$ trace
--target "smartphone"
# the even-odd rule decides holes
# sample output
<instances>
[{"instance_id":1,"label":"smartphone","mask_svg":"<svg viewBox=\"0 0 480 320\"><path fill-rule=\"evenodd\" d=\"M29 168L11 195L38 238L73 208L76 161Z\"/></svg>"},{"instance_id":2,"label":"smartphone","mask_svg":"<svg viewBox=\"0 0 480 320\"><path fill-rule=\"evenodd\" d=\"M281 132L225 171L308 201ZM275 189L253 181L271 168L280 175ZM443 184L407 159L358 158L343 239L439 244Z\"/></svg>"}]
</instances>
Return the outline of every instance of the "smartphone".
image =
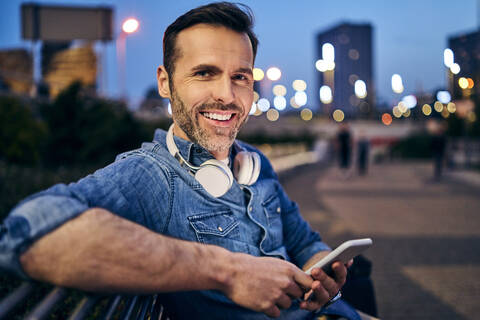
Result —
<instances>
[{"instance_id":1,"label":"smartphone","mask_svg":"<svg viewBox=\"0 0 480 320\"><path fill-rule=\"evenodd\" d=\"M350 260L364 251L372 245L372 239L369 238L350 240L343 243L323 258L316 263L306 271L309 276L314 268L322 268L331 278L334 274L331 268L332 263L336 261L340 261L345 264Z\"/></svg>"}]
</instances>

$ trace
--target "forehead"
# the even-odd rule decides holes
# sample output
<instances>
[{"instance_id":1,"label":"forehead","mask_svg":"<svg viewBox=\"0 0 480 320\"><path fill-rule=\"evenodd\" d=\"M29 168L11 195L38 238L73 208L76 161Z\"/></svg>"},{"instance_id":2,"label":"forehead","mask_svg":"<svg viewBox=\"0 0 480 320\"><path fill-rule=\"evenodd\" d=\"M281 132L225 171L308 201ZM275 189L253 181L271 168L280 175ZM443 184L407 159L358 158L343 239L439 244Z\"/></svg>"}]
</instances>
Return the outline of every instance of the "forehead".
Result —
<instances>
[{"instance_id":1,"label":"forehead","mask_svg":"<svg viewBox=\"0 0 480 320\"><path fill-rule=\"evenodd\" d=\"M205 24L198 24L181 31L177 36L176 47L180 54L176 68L186 67L190 65L203 64L216 64L220 63L229 64L239 64L239 67L253 67L253 52L250 40L246 33L240 33L221 26L216 26Z\"/></svg>"}]
</instances>

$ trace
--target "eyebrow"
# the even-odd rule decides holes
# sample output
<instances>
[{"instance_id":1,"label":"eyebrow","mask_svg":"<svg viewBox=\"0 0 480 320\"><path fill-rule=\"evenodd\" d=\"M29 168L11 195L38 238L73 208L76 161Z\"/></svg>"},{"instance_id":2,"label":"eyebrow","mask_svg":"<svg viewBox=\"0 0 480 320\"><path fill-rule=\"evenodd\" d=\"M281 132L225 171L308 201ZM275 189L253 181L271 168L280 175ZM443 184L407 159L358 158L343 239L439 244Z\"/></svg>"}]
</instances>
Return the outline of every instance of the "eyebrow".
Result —
<instances>
[{"instance_id":1,"label":"eyebrow","mask_svg":"<svg viewBox=\"0 0 480 320\"><path fill-rule=\"evenodd\" d=\"M206 64L201 64L192 68L193 73L194 72L204 70L213 71L211 72L220 73L221 71L221 69L214 65ZM246 68L242 67L237 69L236 68L235 72L245 73L251 75L253 75L253 71L249 68Z\"/></svg>"}]
</instances>

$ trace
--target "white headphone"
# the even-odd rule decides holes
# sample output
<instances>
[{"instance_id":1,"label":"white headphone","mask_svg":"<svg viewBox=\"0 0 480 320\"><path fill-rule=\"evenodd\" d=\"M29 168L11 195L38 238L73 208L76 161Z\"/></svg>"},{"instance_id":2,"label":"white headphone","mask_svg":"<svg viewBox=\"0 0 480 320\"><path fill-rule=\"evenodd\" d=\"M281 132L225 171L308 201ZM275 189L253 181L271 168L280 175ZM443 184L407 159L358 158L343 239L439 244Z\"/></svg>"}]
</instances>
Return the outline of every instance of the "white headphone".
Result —
<instances>
[{"instance_id":1,"label":"white headphone","mask_svg":"<svg viewBox=\"0 0 480 320\"><path fill-rule=\"evenodd\" d=\"M233 183L233 175L236 178L238 183L244 185L253 185L257 180L260 172L261 162L260 156L255 152L250 152L243 150L237 153L234 160L234 175L226 164L221 161L215 159L211 159L204 162L198 167L191 164L182 157L174 141L173 132L174 123L172 124L167 133L166 142L169 153L179 161L181 165L185 164L194 175L195 178L209 194L217 198L222 196L229 190ZM241 148L237 143L236 145Z\"/></svg>"}]
</instances>

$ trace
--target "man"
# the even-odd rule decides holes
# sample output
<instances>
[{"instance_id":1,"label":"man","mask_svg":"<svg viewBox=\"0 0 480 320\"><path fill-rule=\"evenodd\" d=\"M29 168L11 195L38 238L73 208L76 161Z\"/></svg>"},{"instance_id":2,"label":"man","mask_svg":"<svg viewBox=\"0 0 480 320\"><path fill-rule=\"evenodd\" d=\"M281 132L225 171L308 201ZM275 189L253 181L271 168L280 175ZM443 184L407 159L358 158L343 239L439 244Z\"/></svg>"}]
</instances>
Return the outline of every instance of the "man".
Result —
<instances>
[{"instance_id":1,"label":"man","mask_svg":"<svg viewBox=\"0 0 480 320\"><path fill-rule=\"evenodd\" d=\"M164 131L157 130L153 142L118 157L114 163L75 183L56 186L26 199L13 210L5 221L0 236L0 265L24 276L64 286L97 291L164 292L162 300L174 319L195 318L263 319L269 316L304 320L335 298L346 279L347 267L338 262L333 265L335 275L332 279L319 269L314 269L311 277L301 271L328 253L329 248L299 215L298 208L284 193L267 159L251 146L234 141L238 131L247 118L253 99L253 68L257 45L250 14L229 3L215 3L189 11L167 28L164 37L164 66L159 67L157 73L159 93L171 101L174 121L172 143ZM214 196L196 178L200 169L216 160L215 167L230 167L240 152L254 153L258 156L259 176L253 182L241 185L236 181L222 194ZM354 319L357 315L339 301L345 313Z\"/></svg>"}]
</instances>

